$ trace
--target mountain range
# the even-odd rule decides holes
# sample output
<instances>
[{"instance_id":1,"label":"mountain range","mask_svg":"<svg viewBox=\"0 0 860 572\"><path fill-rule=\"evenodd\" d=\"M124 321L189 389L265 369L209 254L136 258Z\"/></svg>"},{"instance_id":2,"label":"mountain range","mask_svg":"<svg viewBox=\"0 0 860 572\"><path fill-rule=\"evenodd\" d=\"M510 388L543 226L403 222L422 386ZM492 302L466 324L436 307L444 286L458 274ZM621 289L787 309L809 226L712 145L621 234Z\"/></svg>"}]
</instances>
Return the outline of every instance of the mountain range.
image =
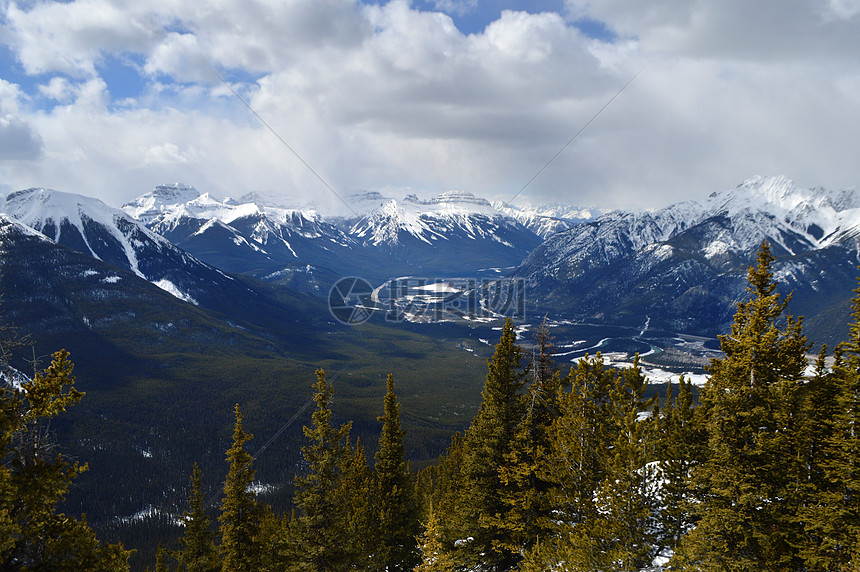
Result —
<instances>
[{"instance_id":1,"label":"mountain range","mask_svg":"<svg viewBox=\"0 0 860 572\"><path fill-rule=\"evenodd\" d=\"M431 276L471 275L483 268L516 266L542 240L534 231L511 216L495 208L487 201L466 192L452 191L424 201L411 194L400 200L388 198L374 191L349 197L350 216L324 217L314 210L290 208L271 203L258 195L218 199L185 185L160 186L124 205L122 210L148 228L201 259L227 271L238 272L300 288L322 291L338 277L356 275L375 282L405 274Z\"/></svg>"},{"instance_id":2,"label":"mountain range","mask_svg":"<svg viewBox=\"0 0 860 572\"><path fill-rule=\"evenodd\" d=\"M724 330L745 290L745 273L762 241L769 241L776 256L776 272L786 291L794 291L793 310L808 315L812 326L846 322L827 318L844 311L853 284L860 232L860 198L855 191L801 188L782 177L751 177L734 189L718 192L703 200L681 202L653 211L603 211L556 204L520 207L488 201L463 191L450 191L425 200L411 194L398 201L373 191L348 197L349 216L326 216L309 208L289 208L253 193L238 198L215 198L186 184L162 185L115 210L96 199L43 189L28 189L0 198L0 211L55 242L136 275L187 302L230 314L232 300L243 300L248 287L238 276L249 276L325 296L338 277L361 276L376 285L397 276L422 276L433 279L509 274L525 281L532 312L597 322L636 325L646 322L676 331L709 335ZM833 326L822 334L828 341L839 333Z\"/></svg>"},{"instance_id":3,"label":"mountain range","mask_svg":"<svg viewBox=\"0 0 860 572\"><path fill-rule=\"evenodd\" d=\"M790 310L805 316L820 341L838 339L844 332L847 305L856 280L860 229L860 196L856 192L801 188L785 177L753 177L731 190L713 193L706 200L681 202L655 211L613 211L549 237L524 260L514 275L525 279L531 299L540 311L550 310L582 319L633 325L646 322L675 331L713 335L724 331L734 314L735 304L745 296L746 270L753 263L760 244L767 239L776 257L774 271L784 293L794 292Z\"/></svg>"},{"instance_id":4,"label":"mountain range","mask_svg":"<svg viewBox=\"0 0 860 572\"><path fill-rule=\"evenodd\" d=\"M425 200L412 195L396 200L373 191L349 196L350 215L327 216L308 208L290 208L254 193L219 199L185 184L162 185L115 210L96 199L43 189L28 189L0 198L0 211L55 242L130 272L182 300L230 315L248 287L239 276L249 276L325 297L338 278L357 275L377 285L396 276L421 276L432 279L509 275L525 280L531 312L601 323L639 325L650 319L653 325L676 331L708 335L723 331L745 291L745 273L762 241L769 241L777 258L776 271L785 292L793 291L792 310L806 315L815 334L830 342L841 334L856 270L860 229L860 197L852 190L802 189L785 177L753 177L732 189L715 193L703 200L681 202L653 211L604 211L557 204L519 207L485 200L463 191L450 191Z\"/></svg>"}]
</instances>

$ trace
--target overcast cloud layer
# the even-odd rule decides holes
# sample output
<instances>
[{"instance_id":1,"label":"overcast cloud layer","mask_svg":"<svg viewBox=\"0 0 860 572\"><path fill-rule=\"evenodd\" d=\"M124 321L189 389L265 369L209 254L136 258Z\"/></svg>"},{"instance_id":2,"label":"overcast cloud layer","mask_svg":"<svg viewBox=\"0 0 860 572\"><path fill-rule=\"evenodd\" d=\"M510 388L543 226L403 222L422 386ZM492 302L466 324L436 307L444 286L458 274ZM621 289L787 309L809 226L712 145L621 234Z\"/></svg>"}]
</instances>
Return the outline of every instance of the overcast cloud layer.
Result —
<instances>
[{"instance_id":1,"label":"overcast cloud layer","mask_svg":"<svg viewBox=\"0 0 860 572\"><path fill-rule=\"evenodd\" d=\"M610 0L539 2L556 10L539 13L497 9L523 3L479 0L367 3L351 0L220 0L211 3L176 0L75 0L61 3L24 1L0 3L0 189L42 186L96 196L116 206L162 183L182 181L218 196L237 196L253 190L280 193L289 203L333 208L339 201L226 87L223 78L339 195L375 189L395 195L462 189L496 199L509 200L637 71L642 73L513 203L561 202L600 207L655 207L734 186L754 174L785 174L804 186L856 188L860 179L858 132L860 116L860 0ZM467 21L486 24L468 30Z\"/></svg>"}]
</instances>

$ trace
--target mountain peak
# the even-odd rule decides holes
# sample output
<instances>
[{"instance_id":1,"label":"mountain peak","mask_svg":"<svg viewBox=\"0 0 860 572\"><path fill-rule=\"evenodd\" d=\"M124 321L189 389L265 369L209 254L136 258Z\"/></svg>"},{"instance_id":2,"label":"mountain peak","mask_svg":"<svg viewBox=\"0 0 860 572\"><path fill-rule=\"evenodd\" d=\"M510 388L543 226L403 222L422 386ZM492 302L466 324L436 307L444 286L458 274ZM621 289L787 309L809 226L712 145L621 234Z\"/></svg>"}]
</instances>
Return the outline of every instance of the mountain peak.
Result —
<instances>
[{"instance_id":1,"label":"mountain peak","mask_svg":"<svg viewBox=\"0 0 860 572\"><path fill-rule=\"evenodd\" d=\"M810 191L797 186L794 181L783 175L775 176L755 176L746 180L737 187L737 191L748 194L750 199L758 199L788 211L792 210L810 199Z\"/></svg>"},{"instance_id":2,"label":"mountain peak","mask_svg":"<svg viewBox=\"0 0 860 572\"><path fill-rule=\"evenodd\" d=\"M430 204L443 205L477 205L481 207L491 207L489 201L481 197L477 197L471 192L459 190L452 190L440 193L426 203Z\"/></svg>"},{"instance_id":3,"label":"mountain peak","mask_svg":"<svg viewBox=\"0 0 860 572\"><path fill-rule=\"evenodd\" d=\"M189 201L201 195L201 192L194 187L180 182L178 182L168 185L157 185L150 195L165 202L176 203Z\"/></svg>"},{"instance_id":4,"label":"mountain peak","mask_svg":"<svg viewBox=\"0 0 860 572\"><path fill-rule=\"evenodd\" d=\"M79 226L81 213L86 212L90 217L99 219L112 217L116 211L100 200L82 195L43 188L30 188L10 193L1 201L0 210L28 226L41 230L37 224L43 224L52 221L57 225L64 219L70 220Z\"/></svg>"},{"instance_id":5,"label":"mountain peak","mask_svg":"<svg viewBox=\"0 0 860 572\"><path fill-rule=\"evenodd\" d=\"M204 194L192 186L177 182L169 185L157 185L154 190L144 194L128 202L121 207L126 213L137 220L146 221L160 213L177 205L183 204L199 198Z\"/></svg>"}]
</instances>

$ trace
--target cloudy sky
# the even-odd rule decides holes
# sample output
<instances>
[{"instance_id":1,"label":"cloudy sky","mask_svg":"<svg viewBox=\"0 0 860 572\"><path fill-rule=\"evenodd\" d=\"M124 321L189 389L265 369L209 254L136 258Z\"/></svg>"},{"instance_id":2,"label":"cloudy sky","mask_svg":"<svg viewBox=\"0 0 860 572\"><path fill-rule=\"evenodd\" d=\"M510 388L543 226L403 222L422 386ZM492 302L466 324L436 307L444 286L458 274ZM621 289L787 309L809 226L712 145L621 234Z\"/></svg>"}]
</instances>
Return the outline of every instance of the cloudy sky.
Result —
<instances>
[{"instance_id":1,"label":"cloudy sky","mask_svg":"<svg viewBox=\"0 0 860 572\"><path fill-rule=\"evenodd\" d=\"M182 181L221 197L255 191L276 193L292 204L333 208L338 198L286 147L285 142L339 195L374 189L396 196L462 189L495 199L510 200L633 76L637 77L513 202L517 204L555 201L587 206L651 208L729 188L754 175L785 174L803 186L860 188L860 0L205 0L136 0L0 1L0 191L39 186L96 196L116 206L163 183Z\"/></svg>"}]
</instances>

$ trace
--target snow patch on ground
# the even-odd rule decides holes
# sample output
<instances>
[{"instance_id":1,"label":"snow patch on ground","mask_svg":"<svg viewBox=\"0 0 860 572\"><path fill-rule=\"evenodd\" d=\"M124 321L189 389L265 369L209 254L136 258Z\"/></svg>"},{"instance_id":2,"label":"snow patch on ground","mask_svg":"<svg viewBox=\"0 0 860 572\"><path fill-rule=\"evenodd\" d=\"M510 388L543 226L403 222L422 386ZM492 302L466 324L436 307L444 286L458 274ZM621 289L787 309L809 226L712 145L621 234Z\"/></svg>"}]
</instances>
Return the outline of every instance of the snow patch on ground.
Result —
<instances>
[{"instance_id":1,"label":"snow patch on ground","mask_svg":"<svg viewBox=\"0 0 860 572\"><path fill-rule=\"evenodd\" d=\"M180 300L191 303L195 305L199 305L197 301L192 297L186 293L182 292L174 283L166 279L162 279L157 281L152 282L154 285L169 293Z\"/></svg>"},{"instance_id":2,"label":"snow patch on ground","mask_svg":"<svg viewBox=\"0 0 860 572\"><path fill-rule=\"evenodd\" d=\"M275 492L279 488L274 485L255 481L248 485L247 492L257 495L271 493Z\"/></svg>"},{"instance_id":3,"label":"snow patch on ground","mask_svg":"<svg viewBox=\"0 0 860 572\"><path fill-rule=\"evenodd\" d=\"M642 366L640 362L640 368L644 376L652 383L677 383L681 375L695 386L700 387L704 386L709 378L707 374L688 371L681 373L672 372L659 368ZM619 353L611 352L603 355L604 360L607 366L620 367L618 368L632 367L633 362L626 353Z\"/></svg>"},{"instance_id":4,"label":"snow patch on ground","mask_svg":"<svg viewBox=\"0 0 860 572\"><path fill-rule=\"evenodd\" d=\"M163 516L167 517L170 522L177 526L185 526L185 522L182 517L165 511L161 509L149 505L132 515L123 517L116 517L116 522L125 524L139 522Z\"/></svg>"}]
</instances>

